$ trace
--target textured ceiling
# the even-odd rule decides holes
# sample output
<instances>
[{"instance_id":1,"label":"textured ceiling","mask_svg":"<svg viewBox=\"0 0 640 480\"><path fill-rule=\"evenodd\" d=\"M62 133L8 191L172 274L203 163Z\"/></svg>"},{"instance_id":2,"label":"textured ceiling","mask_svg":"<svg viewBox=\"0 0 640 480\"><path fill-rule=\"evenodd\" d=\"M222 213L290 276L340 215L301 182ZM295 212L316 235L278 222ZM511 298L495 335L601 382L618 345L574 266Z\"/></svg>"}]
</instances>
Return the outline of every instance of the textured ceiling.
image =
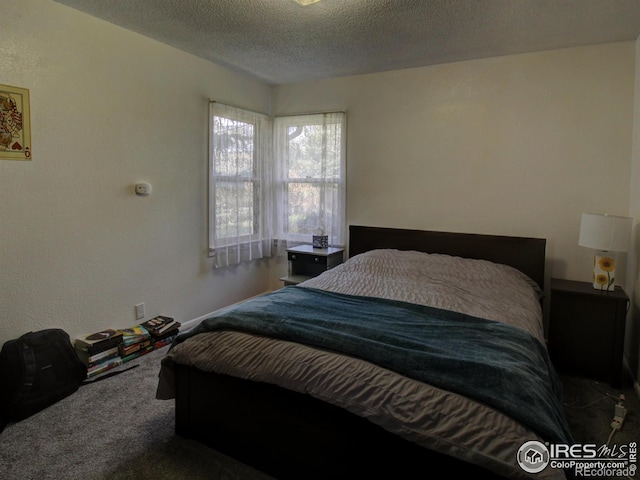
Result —
<instances>
[{"instance_id":1,"label":"textured ceiling","mask_svg":"<svg viewBox=\"0 0 640 480\"><path fill-rule=\"evenodd\" d=\"M304 7L291 0L55 0L60 3L272 84L282 84L341 76L376 72L511 54L609 42L636 40L640 34L640 0L326 0Z\"/></svg>"}]
</instances>

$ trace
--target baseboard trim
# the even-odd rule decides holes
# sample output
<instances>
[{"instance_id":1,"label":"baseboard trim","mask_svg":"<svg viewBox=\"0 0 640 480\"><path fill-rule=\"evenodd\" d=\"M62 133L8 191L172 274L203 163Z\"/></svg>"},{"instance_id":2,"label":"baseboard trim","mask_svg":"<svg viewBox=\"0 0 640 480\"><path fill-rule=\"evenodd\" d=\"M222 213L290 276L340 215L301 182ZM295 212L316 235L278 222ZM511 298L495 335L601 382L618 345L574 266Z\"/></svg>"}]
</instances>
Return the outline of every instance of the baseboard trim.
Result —
<instances>
[{"instance_id":1,"label":"baseboard trim","mask_svg":"<svg viewBox=\"0 0 640 480\"><path fill-rule=\"evenodd\" d=\"M206 319L224 310L232 307L239 304L256 297L269 293L269 290L240 301L221 308L209 313L193 319L183 322L180 329L180 333L183 333L193 328Z\"/></svg>"}]
</instances>

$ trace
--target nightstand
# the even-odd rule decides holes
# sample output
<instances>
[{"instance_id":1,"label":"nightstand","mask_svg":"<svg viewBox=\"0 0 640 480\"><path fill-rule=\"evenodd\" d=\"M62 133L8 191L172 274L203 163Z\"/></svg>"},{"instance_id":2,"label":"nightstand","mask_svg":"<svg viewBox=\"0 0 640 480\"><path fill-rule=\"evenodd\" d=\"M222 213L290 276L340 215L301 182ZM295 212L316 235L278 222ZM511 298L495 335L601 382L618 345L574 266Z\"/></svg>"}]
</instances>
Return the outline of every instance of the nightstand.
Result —
<instances>
[{"instance_id":1,"label":"nightstand","mask_svg":"<svg viewBox=\"0 0 640 480\"><path fill-rule=\"evenodd\" d=\"M332 247L324 248L314 248L310 245L302 245L288 249L287 253L289 265L289 270L288 275L281 278L285 286L290 285L294 285L318 275L323 272L332 268L344 261L344 249Z\"/></svg>"},{"instance_id":2,"label":"nightstand","mask_svg":"<svg viewBox=\"0 0 640 480\"><path fill-rule=\"evenodd\" d=\"M558 371L579 374L592 378L610 382L613 388L621 388L623 370L623 353L626 317L629 303L629 298L621 287L617 287L611 292L594 289L592 283L557 279L552 278L550 286L550 309L548 346L552 361Z\"/></svg>"}]
</instances>

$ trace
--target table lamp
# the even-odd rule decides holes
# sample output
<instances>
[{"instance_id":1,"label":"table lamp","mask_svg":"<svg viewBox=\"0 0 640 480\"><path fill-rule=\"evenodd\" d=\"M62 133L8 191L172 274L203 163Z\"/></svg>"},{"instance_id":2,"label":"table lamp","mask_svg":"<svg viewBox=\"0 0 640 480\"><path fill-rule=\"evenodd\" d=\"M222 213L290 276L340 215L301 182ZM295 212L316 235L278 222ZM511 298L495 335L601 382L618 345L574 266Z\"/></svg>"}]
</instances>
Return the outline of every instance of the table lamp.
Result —
<instances>
[{"instance_id":1,"label":"table lamp","mask_svg":"<svg viewBox=\"0 0 640 480\"><path fill-rule=\"evenodd\" d=\"M593 272L593 288L605 291L613 291L615 287L616 252L627 252L629 248L633 218L603 214L583 213L581 223L579 245L585 247L595 249Z\"/></svg>"}]
</instances>

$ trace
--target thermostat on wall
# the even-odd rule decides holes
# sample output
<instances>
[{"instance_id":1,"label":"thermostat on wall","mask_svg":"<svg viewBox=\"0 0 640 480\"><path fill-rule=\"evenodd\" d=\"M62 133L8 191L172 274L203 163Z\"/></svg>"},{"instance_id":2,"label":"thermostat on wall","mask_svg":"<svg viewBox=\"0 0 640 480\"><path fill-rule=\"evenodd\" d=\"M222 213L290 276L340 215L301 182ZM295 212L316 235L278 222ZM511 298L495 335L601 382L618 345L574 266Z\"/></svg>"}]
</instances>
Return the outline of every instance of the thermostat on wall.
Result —
<instances>
[{"instance_id":1,"label":"thermostat on wall","mask_svg":"<svg viewBox=\"0 0 640 480\"><path fill-rule=\"evenodd\" d=\"M152 186L148 183L143 183L137 183L135 186L135 191L136 195L141 196L146 196L150 195L152 188Z\"/></svg>"}]
</instances>

